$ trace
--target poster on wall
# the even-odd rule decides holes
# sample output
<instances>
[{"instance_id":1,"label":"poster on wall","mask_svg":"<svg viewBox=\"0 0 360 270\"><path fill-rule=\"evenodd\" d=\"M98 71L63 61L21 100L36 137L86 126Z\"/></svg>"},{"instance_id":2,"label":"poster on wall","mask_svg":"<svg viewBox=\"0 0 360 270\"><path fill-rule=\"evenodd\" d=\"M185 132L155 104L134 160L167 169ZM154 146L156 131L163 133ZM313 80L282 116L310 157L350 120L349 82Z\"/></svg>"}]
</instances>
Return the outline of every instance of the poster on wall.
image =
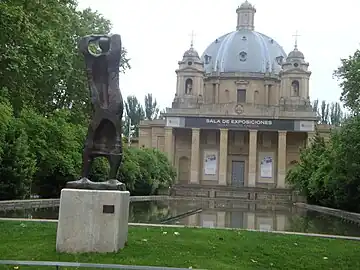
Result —
<instances>
[{"instance_id":1,"label":"poster on wall","mask_svg":"<svg viewBox=\"0 0 360 270\"><path fill-rule=\"evenodd\" d=\"M260 166L260 177L263 178L272 178L272 173L273 161L271 156L265 156L262 160Z\"/></svg>"},{"instance_id":2,"label":"poster on wall","mask_svg":"<svg viewBox=\"0 0 360 270\"><path fill-rule=\"evenodd\" d=\"M207 175L216 175L217 173L217 152L211 151L205 151L204 154L204 174Z\"/></svg>"}]
</instances>

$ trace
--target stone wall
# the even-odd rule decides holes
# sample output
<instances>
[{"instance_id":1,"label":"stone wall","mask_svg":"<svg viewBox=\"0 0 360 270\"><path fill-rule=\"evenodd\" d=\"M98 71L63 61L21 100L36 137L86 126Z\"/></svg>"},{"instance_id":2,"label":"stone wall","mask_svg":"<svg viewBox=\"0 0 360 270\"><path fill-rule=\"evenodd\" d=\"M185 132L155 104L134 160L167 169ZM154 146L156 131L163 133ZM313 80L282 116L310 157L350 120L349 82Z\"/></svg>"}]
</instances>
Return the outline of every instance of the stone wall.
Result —
<instances>
[{"instance_id":1,"label":"stone wall","mask_svg":"<svg viewBox=\"0 0 360 270\"><path fill-rule=\"evenodd\" d=\"M0 201L0 211L9 210L23 209L40 208L45 208L58 207L60 203L60 199L36 199L32 200L16 200L4 201ZM161 195L163 196L131 196L130 198L130 202L141 201L147 201L166 200L170 198L166 195Z\"/></svg>"},{"instance_id":2,"label":"stone wall","mask_svg":"<svg viewBox=\"0 0 360 270\"><path fill-rule=\"evenodd\" d=\"M203 198L219 200L239 200L243 201L260 203L265 202L281 203L302 202L306 200L291 189L278 189L250 188L244 187L240 189L227 186L211 186L189 185L175 185L171 190L171 195L182 197Z\"/></svg>"},{"instance_id":3,"label":"stone wall","mask_svg":"<svg viewBox=\"0 0 360 270\"><path fill-rule=\"evenodd\" d=\"M315 211L334 216L360 224L360 213L358 213L350 212L338 209L331 208L319 206L317 205L312 205L304 203L296 203L296 206L301 207L306 209Z\"/></svg>"}]
</instances>

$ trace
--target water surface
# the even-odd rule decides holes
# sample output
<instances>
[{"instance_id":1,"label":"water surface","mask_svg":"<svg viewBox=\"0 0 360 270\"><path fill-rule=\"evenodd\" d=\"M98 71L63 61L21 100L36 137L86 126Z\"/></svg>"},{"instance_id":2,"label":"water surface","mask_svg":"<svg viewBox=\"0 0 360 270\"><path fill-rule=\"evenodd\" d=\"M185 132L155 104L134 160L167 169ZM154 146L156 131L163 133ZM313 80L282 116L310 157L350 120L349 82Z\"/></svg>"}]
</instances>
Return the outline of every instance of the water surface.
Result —
<instances>
[{"instance_id":1,"label":"water surface","mask_svg":"<svg viewBox=\"0 0 360 270\"><path fill-rule=\"evenodd\" d=\"M299 208L292 205L253 204L230 201L223 201L171 200L169 201L161 201L131 202L129 212L129 222L134 223L145 223L160 224L160 223L207 227L221 227L262 230L265 231L285 231L341 235L350 236L360 236L360 226L354 223L348 222L339 218L320 213ZM31 209L4 211L0 211L0 217L44 219L58 219L58 207L53 208L47 208ZM187 216L183 214L196 209L202 209L201 212ZM177 218L180 214L184 217Z\"/></svg>"}]
</instances>

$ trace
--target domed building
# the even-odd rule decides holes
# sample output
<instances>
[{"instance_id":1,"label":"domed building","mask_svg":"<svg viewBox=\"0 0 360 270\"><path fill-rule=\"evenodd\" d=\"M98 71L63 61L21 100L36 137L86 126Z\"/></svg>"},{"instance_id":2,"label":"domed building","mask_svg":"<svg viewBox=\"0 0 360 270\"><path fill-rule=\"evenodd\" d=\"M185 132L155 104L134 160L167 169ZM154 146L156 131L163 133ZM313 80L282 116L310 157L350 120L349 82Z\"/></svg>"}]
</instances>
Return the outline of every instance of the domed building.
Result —
<instances>
[{"instance_id":1,"label":"domed building","mask_svg":"<svg viewBox=\"0 0 360 270\"><path fill-rule=\"evenodd\" d=\"M221 198L234 196L247 199L255 198L263 191L288 192L285 177L287 171L299 158L300 147L305 146L314 133L317 118L311 107L309 97L309 81L311 73L308 69L309 65L305 60L304 55L297 47L287 55L279 43L271 37L256 31L254 25L256 9L247 1L236 9L237 23L235 31L226 34L214 39L200 57L192 45L183 55L182 60L178 62L176 92L171 108L167 108L163 119L142 122L140 126L139 146L157 148L167 153L168 157L177 170L177 182L174 188L176 195L214 197Z\"/></svg>"}]
</instances>

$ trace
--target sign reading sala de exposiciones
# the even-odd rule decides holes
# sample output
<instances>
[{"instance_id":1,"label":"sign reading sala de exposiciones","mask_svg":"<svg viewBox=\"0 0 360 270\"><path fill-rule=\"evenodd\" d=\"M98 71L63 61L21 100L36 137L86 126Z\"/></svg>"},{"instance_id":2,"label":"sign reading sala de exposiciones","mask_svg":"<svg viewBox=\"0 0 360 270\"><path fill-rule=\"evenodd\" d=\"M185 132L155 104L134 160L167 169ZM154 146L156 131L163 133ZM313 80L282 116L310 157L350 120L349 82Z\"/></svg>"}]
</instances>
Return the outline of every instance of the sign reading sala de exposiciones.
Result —
<instances>
[{"instance_id":1,"label":"sign reading sala de exposiciones","mask_svg":"<svg viewBox=\"0 0 360 270\"><path fill-rule=\"evenodd\" d=\"M185 127L194 128L221 128L244 129L253 129L276 130L294 130L294 120L290 120L272 119L271 120L265 119L253 119L241 118L243 119L235 118L219 118L215 117L211 118L201 117L185 117Z\"/></svg>"}]
</instances>

